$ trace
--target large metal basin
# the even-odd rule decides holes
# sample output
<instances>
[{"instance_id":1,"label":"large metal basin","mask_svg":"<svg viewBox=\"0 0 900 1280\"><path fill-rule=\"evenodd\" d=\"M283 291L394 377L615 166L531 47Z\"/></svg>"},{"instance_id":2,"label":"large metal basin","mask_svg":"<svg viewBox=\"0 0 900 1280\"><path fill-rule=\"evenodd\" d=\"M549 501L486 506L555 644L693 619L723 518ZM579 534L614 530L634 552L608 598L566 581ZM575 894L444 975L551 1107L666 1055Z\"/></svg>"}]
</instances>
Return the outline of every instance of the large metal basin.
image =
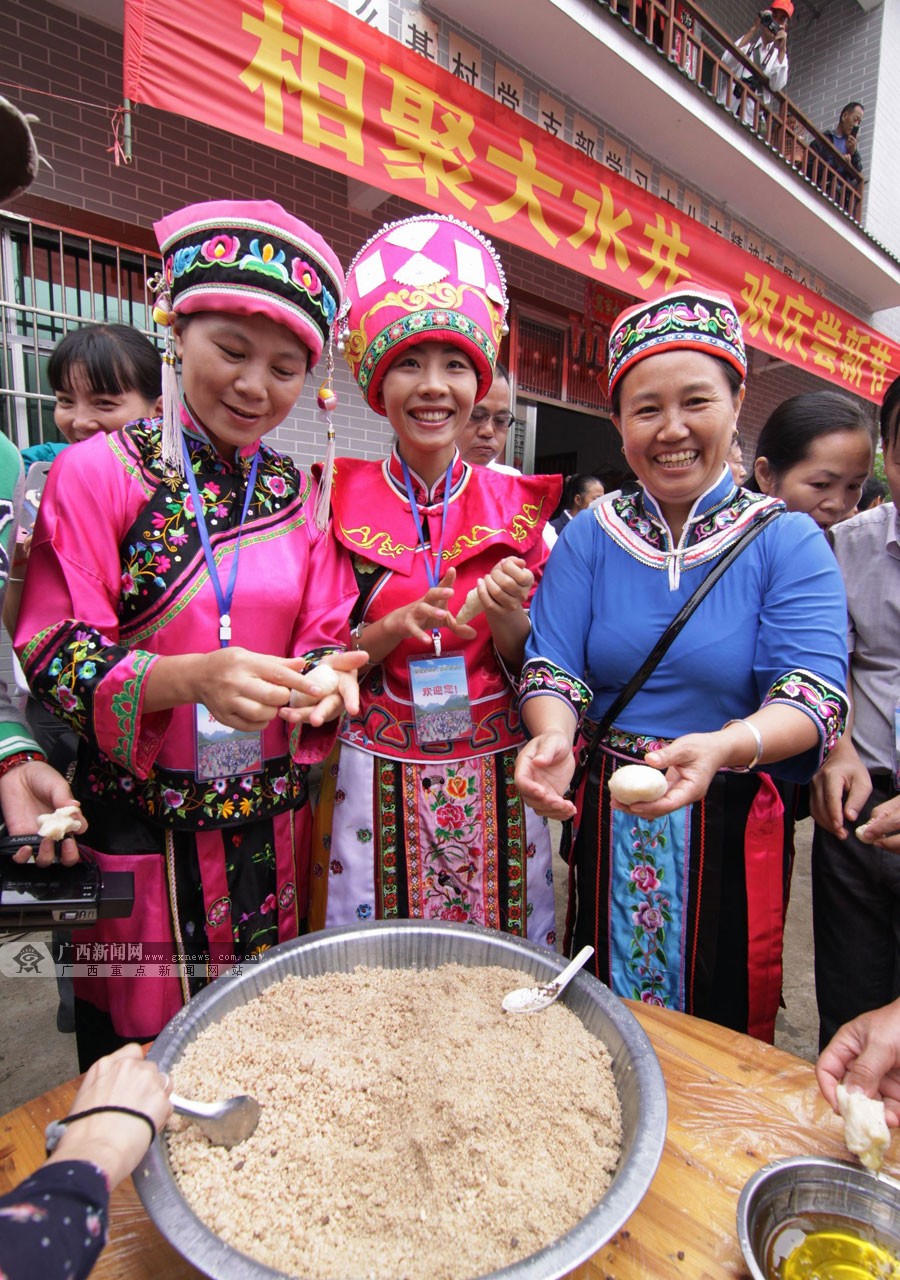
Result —
<instances>
[{"instance_id":1,"label":"large metal basin","mask_svg":"<svg viewBox=\"0 0 900 1280\"><path fill-rule=\"evenodd\" d=\"M172 1019L156 1040L148 1056L167 1072L200 1032L288 975L313 976L365 966L393 968L434 968L450 962L475 967L492 965L517 969L541 982L553 979L567 961L540 947L482 927L419 921L379 922L328 930L275 947L257 964L245 966L242 976L224 976L205 989ZM608 1047L613 1063L623 1120L623 1149L619 1167L607 1193L575 1227L543 1250L490 1275L509 1280L558 1280L596 1252L625 1223L645 1195L661 1158L668 1112L662 1071L650 1042L632 1014L605 985L581 971L561 998ZM250 1259L222 1241L198 1219L183 1199L169 1165L165 1139L156 1140L135 1175L135 1183L148 1214L162 1234L193 1265L215 1280L271 1280L284 1274ZM547 1062L547 1090L552 1099L554 1077L566 1067L558 1062Z\"/></svg>"}]
</instances>

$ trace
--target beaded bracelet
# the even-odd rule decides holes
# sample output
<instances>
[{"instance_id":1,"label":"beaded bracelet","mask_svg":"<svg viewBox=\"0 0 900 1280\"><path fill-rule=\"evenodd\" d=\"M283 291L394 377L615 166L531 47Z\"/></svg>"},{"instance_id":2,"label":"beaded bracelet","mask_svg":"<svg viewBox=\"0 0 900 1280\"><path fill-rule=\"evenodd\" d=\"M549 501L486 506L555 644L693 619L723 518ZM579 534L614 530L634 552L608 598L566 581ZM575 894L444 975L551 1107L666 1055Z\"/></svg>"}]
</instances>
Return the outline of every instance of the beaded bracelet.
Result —
<instances>
[{"instance_id":1,"label":"beaded bracelet","mask_svg":"<svg viewBox=\"0 0 900 1280\"><path fill-rule=\"evenodd\" d=\"M143 1112L127 1107L115 1105L107 1105L90 1108L84 1111L70 1115L60 1120L50 1122L45 1129L45 1149L48 1156L54 1151L64 1135L67 1126L77 1121L99 1113L108 1112L115 1112L131 1116L145 1121L151 1130L151 1144L157 1136L157 1129L152 1119Z\"/></svg>"},{"instance_id":2,"label":"beaded bracelet","mask_svg":"<svg viewBox=\"0 0 900 1280\"><path fill-rule=\"evenodd\" d=\"M761 734L757 727L747 719L738 718L730 720L723 726L723 730L733 724L742 724L752 733L756 746L754 756L746 766L729 766L732 772L748 772L757 766L763 753L763 742Z\"/></svg>"},{"instance_id":3,"label":"beaded bracelet","mask_svg":"<svg viewBox=\"0 0 900 1280\"><path fill-rule=\"evenodd\" d=\"M12 754L0 760L0 779L8 772L20 765L31 762L45 762L45 757L40 753L36 751L24 751Z\"/></svg>"}]
</instances>

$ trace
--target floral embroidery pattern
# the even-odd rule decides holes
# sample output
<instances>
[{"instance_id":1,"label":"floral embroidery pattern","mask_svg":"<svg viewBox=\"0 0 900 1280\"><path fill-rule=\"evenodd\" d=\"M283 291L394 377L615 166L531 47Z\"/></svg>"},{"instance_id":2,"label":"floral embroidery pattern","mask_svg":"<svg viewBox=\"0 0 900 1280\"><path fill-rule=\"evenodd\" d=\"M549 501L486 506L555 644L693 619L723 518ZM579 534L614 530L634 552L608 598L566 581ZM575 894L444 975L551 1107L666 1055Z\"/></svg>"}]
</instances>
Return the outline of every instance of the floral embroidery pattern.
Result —
<instances>
[{"instance_id":1,"label":"floral embroidery pattern","mask_svg":"<svg viewBox=\"0 0 900 1280\"><path fill-rule=\"evenodd\" d=\"M692 301L667 302L662 299L657 310L649 314L642 314L636 324L624 323L613 332L610 339L609 360L610 380L614 380L633 352L651 350L655 347L665 347L673 331L680 332L688 329L696 341L709 349L711 354L734 358L736 353L746 361L743 339L736 317L729 307L717 304L711 311L699 298Z\"/></svg>"},{"instance_id":2,"label":"floral embroidery pattern","mask_svg":"<svg viewBox=\"0 0 900 1280\"><path fill-rule=\"evenodd\" d=\"M149 501L122 544L122 572L119 614L132 645L141 640L129 631L129 623L154 608L156 601L168 593L187 565L197 561L202 574L201 544L193 501L186 482L162 471L159 424L149 419L130 424L125 433L127 445L138 449L143 465L151 472L152 484ZM241 457L237 469L224 462L207 442L190 437L187 442L198 485L204 518L217 551L234 537L240 514L252 459ZM248 521L279 513L293 505L300 511L312 483L296 469L292 461L261 444L259 472L248 512ZM155 618L153 629L166 621Z\"/></svg>"},{"instance_id":3,"label":"floral embroidery pattern","mask_svg":"<svg viewBox=\"0 0 900 1280\"><path fill-rule=\"evenodd\" d=\"M231 778L211 780L196 779L192 774L154 767L137 792L133 790L133 778L120 774L113 761L98 754L87 775L87 788L95 799L122 800L122 792L128 793L131 806L168 827L187 831L228 826L251 819L266 818L290 808L297 808L306 802L308 766L296 764L286 756L266 760L261 772ZM253 860L274 863L274 853L270 846L268 854L258 851Z\"/></svg>"},{"instance_id":4,"label":"floral embroidery pattern","mask_svg":"<svg viewBox=\"0 0 900 1280\"><path fill-rule=\"evenodd\" d=\"M492 365L496 360L496 347L490 336L468 316L457 310L426 309L415 311L399 319L381 331L367 347L356 375L362 392L366 394L376 368L386 354L407 338L425 330L441 329L462 334L477 344L486 354ZM421 298L421 291L400 290L396 293L390 293L381 305L421 305L412 298ZM349 360L358 350L365 348L365 333L360 329L348 335L346 347ZM363 322L370 320L367 314Z\"/></svg>"},{"instance_id":5,"label":"floral embroidery pattern","mask_svg":"<svg viewBox=\"0 0 900 1280\"><path fill-rule=\"evenodd\" d=\"M822 678L806 670L794 670L778 678L769 689L763 702L763 706L773 703L782 703L801 707L813 717L820 727L823 742L821 761L826 758L844 731L849 710L849 702L845 693Z\"/></svg>"},{"instance_id":6,"label":"floral embroidery pattern","mask_svg":"<svg viewBox=\"0 0 900 1280\"><path fill-rule=\"evenodd\" d=\"M527 934L527 919L532 913L533 904L526 900L526 859L535 855L534 845L526 845L525 813L523 803L514 782L514 758L508 754L504 760L505 767L503 783L505 791L506 808L507 878L507 931L523 938ZM492 805L490 811L491 821L486 824L486 842L490 842L493 837L492 830L496 811Z\"/></svg>"},{"instance_id":7,"label":"floral embroidery pattern","mask_svg":"<svg viewBox=\"0 0 900 1280\"><path fill-rule=\"evenodd\" d=\"M225 896L214 901L207 912L206 923L213 928L217 928L222 924L230 917L231 909L231 901L229 897Z\"/></svg>"},{"instance_id":8,"label":"floral embroidery pattern","mask_svg":"<svg viewBox=\"0 0 900 1280\"><path fill-rule=\"evenodd\" d=\"M114 755L119 764L129 770L133 762L135 737L137 724L137 710L140 703L140 691L142 683L154 663L153 655L136 651L133 660L133 677L124 681L120 692L111 698L111 710L116 722L119 734Z\"/></svg>"},{"instance_id":9,"label":"floral embroidery pattern","mask_svg":"<svg viewBox=\"0 0 900 1280\"><path fill-rule=\"evenodd\" d=\"M631 828L631 852L628 859L626 891L635 906L631 914L632 929L628 949L628 965L632 978L631 997L653 1005L666 1006L666 926L672 923L671 902L664 889L665 868L659 856L667 846L668 817L647 822L637 820Z\"/></svg>"},{"instance_id":10,"label":"floral embroidery pattern","mask_svg":"<svg viewBox=\"0 0 900 1280\"><path fill-rule=\"evenodd\" d=\"M542 694L551 694L570 704L577 718L579 728L593 696L588 686L580 679L544 658L536 658L526 662L522 671L518 704L520 708L528 698Z\"/></svg>"},{"instance_id":11,"label":"floral embroidery pattern","mask_svg":"<svg viewBox=\"0 0 900 1280\"><path fill-rule=\"evenodd\" d=\"M165 279L170 288L180 283L180 288L191 288L192 281L183 279L199 272L208 276L208 283L234 284L237 271L266 275L282 299L310 316L325 335L337 312L337 283L323 278L323 263L313 267L308 260L309 252L298 253L299 245L275 233L265 236L255 236L250 240L246 251L241 253L241 238L220 231L194 244L182 244L164 262Z\"/></svg>"},{"instance_id":12,"label":"floral embroidery pattern","mask_svg":"<svg viewBox=\"0 0 900 1280\"><path fill-rule=\"evenodd\" d=\"M726 550L762 512L774 506L784 506L779 501L743 490L731 489L720 502L689 523L679 554L685 568L706 563ZM645 506L645 496L642 490L629 492L595 508L595 519L616 544L643 565L665 570L673 549L668 530L656 514Z\"/></svg>"},{"instance_id":13,"label":"floral embroidery pattern","mask_svg":"<svg viewBox=\"0 0 900 1280\"><path fill-rule=\"evenodd\" d=\"M380 838L380 856L378 863L379 883L376 889L381 901L380 914L382 918L395 918L399 915L398 876L398 840L396 795L393 785L393 771L390 761L380 761L377 766L378 774L378 793L379 806L377 812L381 815ZM411 910L410 915L420 915L419 911ZM344 867L338 864L342 873Z\"/></svg>"},{"instance_id":14,"label":"floral embroidery pattern","mask_svg":"<svg viewBox=\"0 0 900 1280\"><path fill-rule=\"evenodd\" d=\"M442 778L425 793L425 805L433 820L433 836L424 852L424 914L428 917L460 922L472 919L476 898L470 888L483 856L481 845L482 825L480 807L476 803L476 787L474 777L465 778L459 765L447 765L447 779ZM446 789L449 782L454 784L452 793Z\"/></svg>"},{"instance_id":15,"label":"floral embroidery pattern","mask_svg":"<svg viewBox=\"0 0 900 1280\"><path fill-rule=\"evenodd\" d=\"M604 744L614 752L642 762L647 752L660 749L670 744L670 739L653 737L649 735L636 735L611 727L604 739Z\"/></svg>"}]
</instances>

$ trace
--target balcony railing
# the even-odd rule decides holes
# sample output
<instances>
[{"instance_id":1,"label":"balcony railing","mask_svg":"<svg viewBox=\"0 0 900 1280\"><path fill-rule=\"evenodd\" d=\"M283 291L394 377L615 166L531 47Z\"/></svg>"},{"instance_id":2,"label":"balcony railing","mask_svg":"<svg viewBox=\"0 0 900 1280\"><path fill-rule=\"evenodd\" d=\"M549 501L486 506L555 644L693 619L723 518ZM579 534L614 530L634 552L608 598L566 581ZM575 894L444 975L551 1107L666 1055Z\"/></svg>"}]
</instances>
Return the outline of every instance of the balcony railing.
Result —
<instances>
[{"instance_id":1,"label":"balcony railing","mask_svg":"<svg viewBox=\"0 0 900 1280\"><path fill-rule=\"evenodd\" d=\"M743 125L765 141L793 169L799 172L833 205L854 221L860 223L864 181L826 138L785 94L768 89L760 70L700 8L686 0L596 0L656 47L700 90L713 97ZM743 79L745 70L756 78L753 86Z\"/></svg>"}]
</instances>

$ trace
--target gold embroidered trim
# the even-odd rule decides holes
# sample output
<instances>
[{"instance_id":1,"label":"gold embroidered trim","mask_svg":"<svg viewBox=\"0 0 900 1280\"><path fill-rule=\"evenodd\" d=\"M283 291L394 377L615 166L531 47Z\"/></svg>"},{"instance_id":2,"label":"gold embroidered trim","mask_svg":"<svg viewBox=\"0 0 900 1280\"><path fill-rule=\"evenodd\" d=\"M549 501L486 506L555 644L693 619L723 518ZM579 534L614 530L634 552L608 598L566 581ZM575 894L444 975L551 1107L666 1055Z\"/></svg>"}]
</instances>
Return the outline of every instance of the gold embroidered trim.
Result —
<instances>
[{"instance_id":1,"label":"gold embroidered trim","mask_svg":"<svg viewBox=\"0 0 900 1280\"><path fill-rule=\"evenodd\" d=\"M342 523L341 532L350 544L363 550L373 550L382 556L396 558L414 550L416 546L395 542L387 531L373 532L372 527L368 525L360 526L354 529L348 529Z\"/></svg>"}]
</instances>

